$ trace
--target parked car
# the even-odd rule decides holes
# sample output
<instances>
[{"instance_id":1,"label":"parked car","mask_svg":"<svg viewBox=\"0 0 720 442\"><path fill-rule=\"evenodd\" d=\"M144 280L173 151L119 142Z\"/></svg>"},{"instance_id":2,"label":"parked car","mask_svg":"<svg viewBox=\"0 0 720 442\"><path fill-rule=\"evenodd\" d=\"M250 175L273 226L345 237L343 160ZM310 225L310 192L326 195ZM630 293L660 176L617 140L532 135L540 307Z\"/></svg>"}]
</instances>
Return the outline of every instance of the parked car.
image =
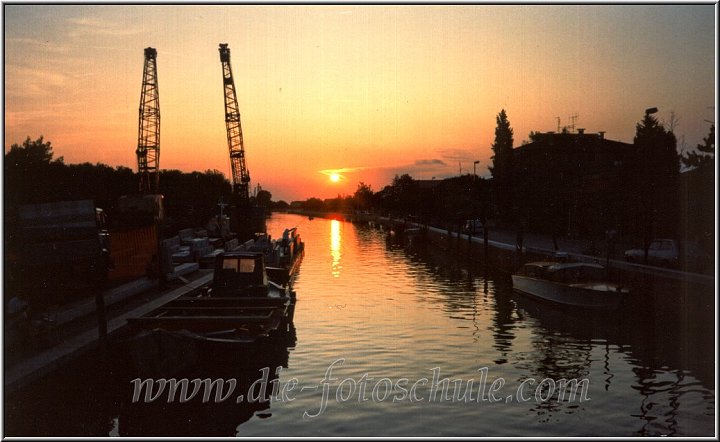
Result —
<instances>
[{"instance_id":1,"label":"parked car","mask_svg":"<svg viewBox=\"0 0 720 442\"><path fill-rule=\"evenodd\" d=\"M483 226L482 222L478 219L473 220L471 219L466 221L463 227L464 233L472 235L478 235L483 233Z\"/></svg>"},{"instance_id":2,"label":"parked car","mask_svg":"<svg viewBox=\"0 0 720 442\"><path fill-rule=\"evenodd\" d=\"M701 272L705 270L711 261L710 255L706 253L698 243L690 241L679 241L672 239L654 239L651 243L648 249L648 264L652 265L691 271ZM624 254L626 262L644 263L644 250L640 248L625 250Z\"/></svg>"}]
</instances>

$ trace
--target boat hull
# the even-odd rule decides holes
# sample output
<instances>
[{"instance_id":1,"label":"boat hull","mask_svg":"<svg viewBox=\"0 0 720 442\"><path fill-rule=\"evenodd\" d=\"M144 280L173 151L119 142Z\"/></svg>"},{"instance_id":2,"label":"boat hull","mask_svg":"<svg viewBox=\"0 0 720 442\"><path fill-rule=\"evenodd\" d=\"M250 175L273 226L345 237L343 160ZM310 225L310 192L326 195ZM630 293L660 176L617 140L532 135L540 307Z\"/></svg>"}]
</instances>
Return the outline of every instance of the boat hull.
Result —
<instances>
[{"instance_id":1,"label":"boat hull","mask_svg":"<svg viewBox=\"0 0 720 442\"><path fill-rule=\"evenodd\" d=\"M582 308L610 310L620 308L623 304L628 291L616 289L612 284L564 284L546 280L519 275L512 275L513 290L540 300L563 306Z\"/></svg>"}]
</instances>

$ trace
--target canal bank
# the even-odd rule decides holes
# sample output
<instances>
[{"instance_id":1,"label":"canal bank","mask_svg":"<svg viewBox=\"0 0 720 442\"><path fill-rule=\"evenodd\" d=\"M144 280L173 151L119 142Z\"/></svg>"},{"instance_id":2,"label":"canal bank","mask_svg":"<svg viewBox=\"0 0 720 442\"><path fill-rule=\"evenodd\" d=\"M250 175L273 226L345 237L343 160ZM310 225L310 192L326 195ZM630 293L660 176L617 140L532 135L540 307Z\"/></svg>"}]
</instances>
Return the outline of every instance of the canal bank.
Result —
<instances>
[{"instance_id":1,"label":"canal bank","mask_svg":"<svg viewBox=\"0 0 720 442\"><path fill-rule=\"evenodd\" d=\"M439 247L444 248L467 244L475 257L503 270L511 272L518 268L521 260L527 262L534 260L554 260L557 253L562 253L570 261L597 263L608 266L617 276L634 284L645 284L654 280L661 281L672 280L701 287L715 287L715 274L702 274L627 262L623 260L588 254L585 252L596 247L591 241L575 240L564 238L556 238L557 250L551 236L526 232L522 237L522 246L518 246L518 232L493 228L488 229L487 245L482 235L469 235L455 230L422 224L411 220L383 217L366 213L330 213L314 211L301 212L289 212L302 216L332 219L380 227L399 234L409 228L417 228ZM614 257L622 252L619 247L615 247ZM475 253L479 247L482 253Z\"/></svg>"},{"instance_id":2,"label":"canal bank","mask_svg":"<svg viewBox=\"0 0 720 442\"><path fill-rule=\"evenodd\" d=\"M4 388L6 393L11 393L57 369L101 345L95 298L80 299L72 304L56 307L47 313L48 329L42 331L37 336L27 337L22 348L16 348L20 343L6 346ZM111 339L125 328L128 318L138 316L209 283L212 278L212 271L198 271L198 264L183 264L176 267L174 274L175 280L183 285L158 292L158 279L141 278L102 292L105 301L107 320L107 339Z\"/></svg>"}]
</instances>

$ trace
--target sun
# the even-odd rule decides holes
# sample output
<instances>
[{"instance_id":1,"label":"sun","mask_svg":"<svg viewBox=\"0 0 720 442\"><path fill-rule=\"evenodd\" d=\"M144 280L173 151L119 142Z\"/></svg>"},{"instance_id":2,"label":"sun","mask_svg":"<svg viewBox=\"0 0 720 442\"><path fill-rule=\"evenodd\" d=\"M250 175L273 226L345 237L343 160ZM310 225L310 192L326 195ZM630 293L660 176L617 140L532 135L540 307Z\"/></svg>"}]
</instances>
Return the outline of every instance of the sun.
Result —
<instances>
[{"instance_id":1,"label":"sun","mask_svg":"<svg viewBox=\"0 0 720 442\"><path fill-rule=\"evenodd\" d=\"M329 180L334 183L335 183L339 182L341 178L339 174L335 173L333 173L329 175Z\"/></svg>"}]
</instances>

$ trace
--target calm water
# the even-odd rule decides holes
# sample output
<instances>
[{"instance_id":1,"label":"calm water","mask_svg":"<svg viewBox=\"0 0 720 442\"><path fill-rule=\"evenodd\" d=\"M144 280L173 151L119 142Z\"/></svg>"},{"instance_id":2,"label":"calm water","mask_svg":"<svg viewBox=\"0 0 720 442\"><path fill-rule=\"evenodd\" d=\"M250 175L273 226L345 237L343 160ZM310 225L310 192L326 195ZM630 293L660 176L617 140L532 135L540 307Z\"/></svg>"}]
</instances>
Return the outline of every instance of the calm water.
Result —
<instances>
[{"instance_id":1,"label":"calm water","mask_svg":"<svg viewBox=\"0 0 720 442\"><path fill-rule=\"evenodd\" d=\"M294 317L294 333L286 344L243 350L227 350L219 362L218 353L203 356L184 374L188 377L238 378L236 393L246 392L263 367L270 367L270 378L281 387L296 382L295 389L268 404L203 403L138 405L127 401L132 389L128 375L117 361L100 364L93 355L6 401L6 434L95 435L353 436L358 435L415 436L578 436L714 435L714 337L697 340L692 318L655 313L642 316L636 311L610 315L582 315L559 311L513 294L507 273L488 271L462 253L440 253L403 247L402 242L388 241L386 231L339 221L275 214L267 227L277 237L284 227L298 225L307 249L295 287L298 300ZM558 388L549 392L550 384L561 379L587 380L584 400L558 400ZM440 389L431 397L433 377L448 379L444 400ZM321 381L334 363L326 397ZM479 387L485 378L483 400L477 400ZM496 401L487 400L494 381ZM472 379L471 394L465 390Z\"/></svg>"}]
</instances>

